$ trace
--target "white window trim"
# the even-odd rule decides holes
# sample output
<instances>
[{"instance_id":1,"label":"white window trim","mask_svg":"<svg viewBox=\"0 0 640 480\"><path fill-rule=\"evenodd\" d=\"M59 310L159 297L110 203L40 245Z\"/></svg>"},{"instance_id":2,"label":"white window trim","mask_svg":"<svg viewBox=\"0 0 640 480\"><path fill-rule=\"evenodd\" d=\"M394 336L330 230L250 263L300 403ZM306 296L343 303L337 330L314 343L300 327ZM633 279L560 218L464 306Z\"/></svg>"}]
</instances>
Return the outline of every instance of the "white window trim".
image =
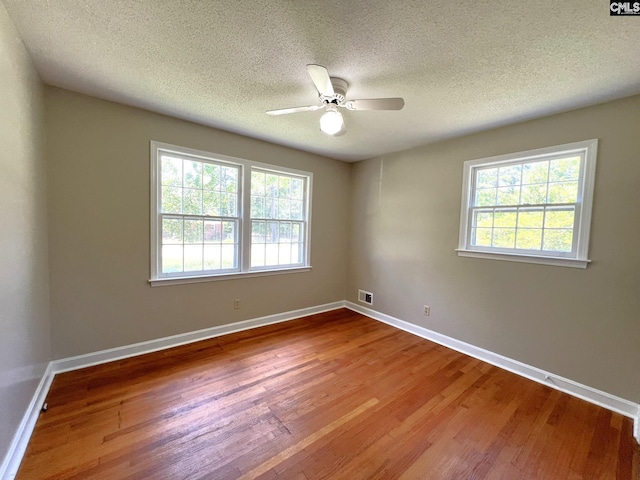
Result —
<instances>
[{"instance_id":1,"label":"white window trim","mask_svg":"<svg viewBox=\"0 0 640 480\"><path fill-rule=\"evenodd\" d=\"M310 271L311 227L313 173L204 151L151 140L150 145L150 277L149 282L151 286L158 286L216 281L272 275L297 273ZM158 226L158 214L161 200L158 163L158 151L170 152L182 156L187 155L208 160L236 165L240 165L241 198L238 206L239 222L239 267L237 271L188 275L159 276L160 269L158 250L161 242ZM303 265L276 267L266 267L250 268L251 235L250 222L251 171L253 167L277 172L307 177L305 197L307 205L304 243L306 247Z\"/></svg>"},{"instance_id":2,"label":"white window trim","mask_svg":"<svg viewBox=\"0 0 640 480\"><path fill-rule=\"evenodd\" d=\"M584 141L509 154L495 156L464 162L462 198L460 220L459 241L457 251L459 256L529 263L580 268L586 268L591 261L588 257L588 252L593 200L598 139L592 139ZM492 164L496 165L519 161L523 161L565 155L572 153L584 153L583 172L581 179L581 194L578 200L579 207L578 220L578 226L575 232L577 247L575 257L557 256L550 256L542 254L537 254L491 251L475 249L467 244L469 236L471 218L469 205L473 188L471 183L474 169L481 165Z\"/></svg>"}]
</instances>

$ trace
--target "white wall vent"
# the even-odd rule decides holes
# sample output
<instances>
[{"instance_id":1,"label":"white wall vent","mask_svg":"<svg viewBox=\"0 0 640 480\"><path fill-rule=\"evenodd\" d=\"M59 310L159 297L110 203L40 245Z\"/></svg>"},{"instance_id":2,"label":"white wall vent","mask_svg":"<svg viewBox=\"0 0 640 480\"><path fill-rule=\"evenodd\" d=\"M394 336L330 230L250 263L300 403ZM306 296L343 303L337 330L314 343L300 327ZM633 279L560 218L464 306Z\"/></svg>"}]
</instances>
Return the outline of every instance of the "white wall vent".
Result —
<instances>
[{"instance_id":1,"label":"white wall vent","mask_svg":"<svg viewBox=\"0 0 640 480\"><path fill-rule=\"evenodd\" d=\"M374 304L373 303L373 294L369 292L367 292L363 290L359 290L358 293L358 300L363 303L370 305Z\"/></svg>"}]
</instances>

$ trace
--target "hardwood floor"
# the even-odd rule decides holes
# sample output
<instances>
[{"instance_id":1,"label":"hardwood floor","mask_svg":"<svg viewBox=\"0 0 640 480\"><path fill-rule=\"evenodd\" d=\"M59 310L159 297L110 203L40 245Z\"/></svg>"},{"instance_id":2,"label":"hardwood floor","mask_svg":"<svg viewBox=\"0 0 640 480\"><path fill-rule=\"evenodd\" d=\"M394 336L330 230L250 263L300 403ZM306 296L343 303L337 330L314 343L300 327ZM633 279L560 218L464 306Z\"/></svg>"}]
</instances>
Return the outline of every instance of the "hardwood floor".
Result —
<instances>
[{"instance_id":1,"label":"hardwood floor","mask_svg":"<svg viewBox=\"0 0 640 480\"><path fill-rule=\"evenodd\" d=\"M47 401L50 409L40 416L17 478L23 479L350 479L638 479L638 448L632 436L632 420L345 309L343 309L55 376Z\"/></svg>"}]
</instances>

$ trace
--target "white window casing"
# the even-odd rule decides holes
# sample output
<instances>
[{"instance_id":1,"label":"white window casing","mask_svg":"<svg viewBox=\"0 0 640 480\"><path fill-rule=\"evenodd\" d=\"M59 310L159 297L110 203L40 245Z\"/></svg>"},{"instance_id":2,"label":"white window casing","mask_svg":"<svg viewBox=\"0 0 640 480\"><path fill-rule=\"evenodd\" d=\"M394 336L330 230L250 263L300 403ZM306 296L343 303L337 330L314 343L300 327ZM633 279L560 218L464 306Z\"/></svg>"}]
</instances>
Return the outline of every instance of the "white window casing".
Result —
<instances>
[{"instance_id":1,"label":"white window casing","mask_svg":"<svg viewBox=\"0 0 640 480\"><path fill-rule=\"evenodd\" d=\"M589 262L588 251L597 151L597 139L468 161L464 163L458 254L462 256L582 268L586 268Z\"/></svg>"},{"instance_id":2,"label":"white window casing","mask_svg":"<svg viewBox=\"0 0 640 480\"><path fill-rule=\"evenodd\" d=\"M298 272L310 270L310 221L312 182L312 173L151 141L150 214L150 282L152 286L188 283ZM275 178L277 185L270 185L271 215L260 219L270 230L271 235L260 238L263 251L268 252L257 267L252 259L252 240L258 238L252 231L252 178L256 172L263 173L272 182Z\"/></svg>"}]
</instances>

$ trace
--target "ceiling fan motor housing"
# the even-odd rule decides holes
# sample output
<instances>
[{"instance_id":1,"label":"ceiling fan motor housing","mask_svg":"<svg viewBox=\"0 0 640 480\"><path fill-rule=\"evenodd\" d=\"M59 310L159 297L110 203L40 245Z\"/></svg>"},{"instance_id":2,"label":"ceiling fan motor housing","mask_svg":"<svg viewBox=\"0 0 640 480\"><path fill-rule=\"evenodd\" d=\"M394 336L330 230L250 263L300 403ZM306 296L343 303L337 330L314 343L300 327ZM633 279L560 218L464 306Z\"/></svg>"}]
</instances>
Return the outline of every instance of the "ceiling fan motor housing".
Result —
<instances>
[{"instance_id":1,"label":"ceiling fan motor housing","mask_svg":"<svg viewBox=\"0 0 640 480\"><path fill-rule=\"evenodd\" d=\"M345 99L348 86L348 83L344 80L339 78L331 77L330 79L334 91L334 95L327 96L327 95L320 94L320 99L324 104L333 103L341 106Z\"/></svg>"}]
</instances>

